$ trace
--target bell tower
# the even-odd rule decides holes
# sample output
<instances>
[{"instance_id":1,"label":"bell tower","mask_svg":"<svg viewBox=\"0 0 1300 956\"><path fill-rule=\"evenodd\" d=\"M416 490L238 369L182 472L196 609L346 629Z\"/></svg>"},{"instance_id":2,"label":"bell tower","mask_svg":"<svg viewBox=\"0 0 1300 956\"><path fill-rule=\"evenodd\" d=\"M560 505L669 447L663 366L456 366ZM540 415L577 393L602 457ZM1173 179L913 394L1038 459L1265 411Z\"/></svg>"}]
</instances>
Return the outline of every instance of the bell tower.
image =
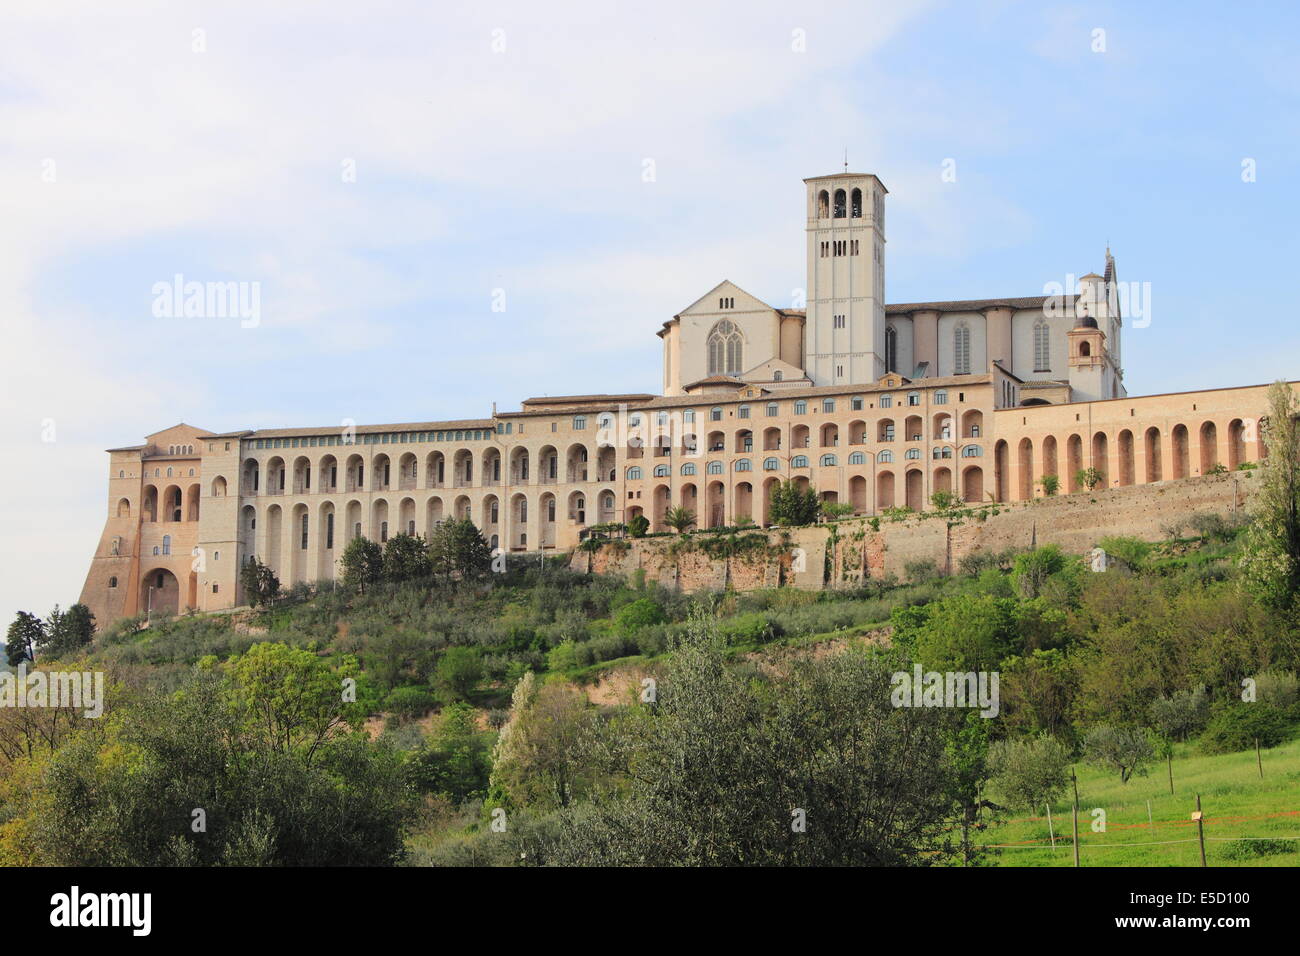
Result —
<instances>
[{"instance_id":1,"label":"bell tower","mask_svg":"<svg viewBox=\"0 0 1300 956\"><path fill-rule=\"evenodd\" d=\"M807 308L804 367L816 386L874 383L885 371L884 260L884 203L887 190L875 175L844 172L805 180L807 217Z\"/></svg>"}]
</instances>

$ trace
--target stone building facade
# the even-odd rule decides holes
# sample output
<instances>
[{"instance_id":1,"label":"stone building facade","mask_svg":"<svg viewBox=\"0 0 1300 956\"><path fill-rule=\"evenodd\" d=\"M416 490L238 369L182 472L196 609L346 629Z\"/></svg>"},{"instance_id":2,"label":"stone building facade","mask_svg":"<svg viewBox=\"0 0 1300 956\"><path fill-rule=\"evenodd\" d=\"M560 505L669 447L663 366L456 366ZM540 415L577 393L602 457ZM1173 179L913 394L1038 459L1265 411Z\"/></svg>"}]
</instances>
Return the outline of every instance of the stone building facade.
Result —
<instances>
[{"instance_id":1,"label":"stone building facade","mask_svg":"<svg viewBox=\"0 0 1300 956\"><path fill-rule=\"evenodd\" d=\"M1266 406L1266 385L1129 398L1123 384L1121 296L1113 258L1107 250L1103 273L1082 276L1077 294L887 305L884 298L885 188L875 176L844 173L806 180L807 307L775 309L726 280L662 325L663 394L603 394L528 399L518 409L469 420L211 433L182 423L146 437L144 444L109 450L108 515L81 597L101 622L152 611L215 610L242 604L237 571L253 556L275 568L283 583L334 580L344 546L359 534L382 542L397 534L427 534L443 519L468 516L496 548L512 552L564 551L577 545L585 528L644 514L659 531L669 508L680 505L695 512L700 527L767 522L770 490L789 478L868 516L892 508L926 509L937 491L971 502L1026 500L1044 493L1044 476L1057 476L1062 494L1079 490L1076 472L1095 467L1106 487L1159 483L1237 467L1264 454L1257 424Z\"/></svg>"}]
</instances>

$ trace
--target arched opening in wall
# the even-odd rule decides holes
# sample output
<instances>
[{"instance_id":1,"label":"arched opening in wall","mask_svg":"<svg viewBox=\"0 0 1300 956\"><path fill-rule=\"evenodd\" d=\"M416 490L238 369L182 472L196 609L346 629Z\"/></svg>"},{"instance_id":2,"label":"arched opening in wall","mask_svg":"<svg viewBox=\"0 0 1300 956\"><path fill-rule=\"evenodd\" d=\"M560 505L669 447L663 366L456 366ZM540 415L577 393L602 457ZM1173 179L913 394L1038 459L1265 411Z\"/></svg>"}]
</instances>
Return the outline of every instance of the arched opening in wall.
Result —
<instances>
[{"instance_id":1,"label":"arched opening in wall","mask_svg":"<svg viewBox=\"0 0 1300 956\"><path fill-rule=\"evenodd\" d=\"M953 416L945 411L934 415L932 419L932 428L931 435L933 440L940 441L951 441L954 433L954 423Z\"/></svg>"},{"instance_id":2,"label":"arched opening in wall","mask_svg":"<svg viewBox=\"0 0 1300 956\"><path fill-rule=\"evenodd\" d=\"M317 580L332 581L336 576L336 553L341 555L341 548L336 548L335 505L331 502L324 502L318 512L317 540L319 544L317 566L315 573Z\"/></svg>"},{"instance_id":3,"label":"arched opening in wall","mask_svg":"<svg viewBox=\"0 0 1300 956\"><path fill-rule=\"evenodd\" d=\"M1067 477L1068 492L1073 493L1078 492L1082 487L1077 475L1083 468L1083 456L1081 435L1073 434L1068 437L1066 454L1067 464Z\"/></svg>"},{"instance_id":4,"label":"arched opening in wall","mask_svg":"<svg viewBox=\"0 0 1300 956\"><path fill-rule=\"evenodd\" d=\"M365 491L365 483L366 469L363 458L358 454L352 454L346 459L346 491L351 492L360 492Z\"/></svg>"},{"instance_id":5,"label":"arched opening in wall","mask_svg":"<svg viewBox=\"0 0 1300 956\"><path fill-rule=\"evenodd\" d=\"M291 583L297 583L306 580L307 555L310 543L309 513L306 505L301 503L294 506L292 510L292 532L293 536L291 551Z\"/></svg>"},{"instance_id":6,"label":"arched opening in wall","mask_svg":"<svg viewBox=\"0 0 1300 956\"><path fill-rule=\"evenodd\" d=\"M198 521L200 516L200 505L201 489L199 484L196 483L189 486L186 496L186 520L192 522Z\"/></svg>"},{"instance_id":7,"label":"arched opening in wall","mask_svg":"<svg viewBox=\"0 0 1300 956\"><path fill-rule=\"evenodd\" d=\"M810 447L810 431L808 426L804 425L795 425L792 429L791 433L792 439L792 448L797 449Z\"/></svg>"},{"instance_id":8,"label":"arched opening in wall","mask_svg":"<svg viewBox=\"0 0 1300 956\"><path fill-rule=\"evenodd\" d=\"M266 493L274 495L283 494L286 486L286 466L282 458L276 456L267 461L267 484Z\"/></svg>"},{"instance_id":9,"label":"arched opening in wall","mask_svg":"<svg viewBox=\"0 0 1300 956\"><path fill-rule=\"evenodd\" d=\"M1087 341L1085 341L1081 343L1080 342L1079 353L1081 357L1089 357L1091 353L1091 344Z\"/></svg>"},{"instance_id":10,"label":"arched opening in wall","mask_svg":"<svg viewBox=\"0 0 1300 956\"><path fill-rule=\"evenodd\" d=\"M833 423L827 423L820 427L820 447L837 447L839 443L839 430L837 425Z\"/></svg>"},{"instance_id":11,"label":"arched opening in wall","mask_svg":"<svg viewBox=\"0 0 1300 956\"><path fill-rule=\"evenodd\" d=\"M763 447L765 451L781 450L781 429L777 427L769 427L764 430L763 435Z\"/></svg>"},{"instance_id":12,"label":"arched opening in wall","mask_svg":"<svg viewBox=\"0 0 1300 956\"><path fill-rule=\"evenodd\" d=\"M441 497L434 496L429 499L426 504L426 535L431 536L435 528L439 526L444 520L444 503Z\"/></svg>"},{"instance_id":13,"label":"arched opening in wall","mask_svg":"<svg viewBox=\"0 0 1300 956\"><path fill-rule=\"evenodd\" d=\"M244 461L241 471L241 495L250 496L258 494L260 489L260 470L258 462L251 458Z\"/></svg>"},{"instance_id":14,"label":"arched opening in wall","mask_svg":"<svg viewBox=\"0 0 1300 956\"><path fill-rule=\"evenodd\" d=\"M1172 453L1172 478L1177 479L1188 477L1190 469L1190 457L1188 431L1185 425L1179 424L1173 428L1171 435Z\"/></svg>"},{"instance_id":15,"label":"arched opening in wall","mask_svg":"<svg viewBox=\"0 0 1300 956\"><path fill-rule=\"evenodd\" d=\"M876 502L878 510L884 510L895 507L895 477L893 471L882 471L877 476L876 483L877 487Z\"/></svg>"},{"instance_id":16,"label":"arched opening in wall","mask_svg":"<svg viewBox=\"0 0 1300 956\"><path fill-rule=\"evenodd\" d=\"M140 590L140 606L148 615L163 614L177 614L180 609L180 584L175 575L169 569L157 568L142 574Z\"/></svg>"},{"instance_id":17,"label":"arched opening in wall","mask_svg":"<svg viewBox=\"0 0 1300 956\"><path fill-rule=\"evenodd\" d=\"M281 562L283 512L279 504L273 504L266 511L266 550L267 558L266 563L279 577L283 578L284 567Z\"/></svg>"},{"instance_id":18,"label":"arched opening in wall","mask_svg":"<svg viewBox=\"0 0 1300 956\"><path fill-rule=\"evenodd\" d=\"M318 465L319 485L319 491L326 494L330 494L338 492L339 469L338 460L333 454L322 456Z\"/></svg>"},{"instance_id":19,"label":"arched opening in wall","mask_svg":"<svg viewBox=\"0 0 1300 956\"><path fill-rule=\"evenodd\" d=\"M481 518L482 528L485 534L497 530L501 519L501 504L499 499L494 493L484 497L482 504Z\"/></svg>"},{"instance_id":20,"label":"arched opening in wall","mask_svg":"<svg viewBox=\"0 0 1300 956\"><path fill-rule=\"evenodd\" d=\"M299 456L294 460L293 469L293 494L300 495L310 493L312 489L312 472L310 460L304 456Z\"/></svg>"},{"instance_id":21,"label":"arched opening in wall","mask_svg":"<svg viewBox=\"0 0 1300 956\"><path fill-rule=\"evenodd\" d=\"M805 476L797 476L792 479L794 487L801 493L806 494L810 487L810 480Z\"/></svg>"},{"instance_id":22,"label":"arched opening in wall","mask_svg":"<svg viewBox=\"0 0 1300 956\"><path fill-rule=\"evenodd\" d=\"M983 416L981 411L977 409L973 409L965 412L962 417L962 437L969 439L977 439L982 437L983 429Z\"/></svg>"},{"instance_id":23,"label":"arched opening in wall","mask_svg":"<svg viewBox=\"0 0 1300 956\"><path fill-rule=\"evenodd\" d=\"M345 532L344 547L350 541L365 535L363 506L360 501L354 499L348 502L346 507L345 524Z\"/></svg>"},{"instance_id":24,"label":"arched opening in wall","mask_svg":"<svg viewBox=\"0 0 1300 956\"><path fill-rule=\"evenodd\" d=\"M117 504L116 513L116 517L121 518L129 518L131 513L129 498L121 498Z\"/></svg>"},{"instance_id":25,"label":"arched opening in wall","mask_svg":"<svg viewBox=\"0 0 1300 956\"><path fill-rule=\"evenodd\" d=\"M963 487L963 500L968 503L980 503L983 499L983 472L980 466L969 466L963 473L962 479Z\"/></svg>"},{"instance_id":26,"label":"arched opening in wall","mask_svg":"<svg viewBox=\"0 0 1300 956\"><path fill-rule=\"evenodd\" d=\"M1018 477L1017 500L1030 500L1033 496L1033 481L1032 470L1033 448L1031 440L1027 437L1020 440L1018 447L1017 476Z\"/></svg>"},{"instance_id":27,"label":"arched opening in wall","mask_svg":"<svg viewBox=\"0 0 1300 956\"><path fill-rule=\"evenodd\" d=\"M402 499L399 505L399 525L400 533L415 536L418 531L416 515L416 505L414 499L407 497Z\"/></svg>"},{"instance_id":28,"label":"arched opening in wall","mask_svg":"<svg viewBox=\"0 0 1300 956\"><path fill-rule=\"evenodd\" d=\"M722 527L725 523L725 490L722 481L710 482L707 488L707 515L708 527Z\"/></svg>"},{"instance_id":29,"label":"arched opening in wall","mask_svg":"<svg viewBox=\"0 0 1300 956\"><path fill-rule=\"evenodd\" d=\"M877 427L877 442L892 442L895 438L895 424L893 420L887 418L879 421Z\"/></svg>"},{"instance_id":30,"label":"arched opening in wall","mask_svg":"<svg viewBox=\"0 0 1300 956\"><path fill-rule=\"evenodd\" d=\"M372 502L370 526L372 539L381 544L385 544L390 536L389 515L389 507L386 499L380 498Z\"/></svg>"},{"instance_id":31,"label":"arched opening in wall","mask_svg":"<svg viewBox=\"0 0 1300 956\"><path fill-rule=\"evenodd\" d=\"M469 497L465 495L460 495L455 500L453 506L453 514L455 519L461 521L472 520L471 509L471 502ZM527 500L523 495L517 496L521 503L524 516L521 520L526 522Z\"/></svg>"},{"instance_id":32,"label":"arched opening in wall","mask_svg":"<svg viewBox=\"0 0 1300 956\"><path fill-rule=\"evenodd\" d=\"M735 486L733 497L733 524L742 524L753 519L753 489L751 483L742 481Z\"/></svg>"},{"instance_id":33,"label":"arched opening in wall","mask_svg":"<svg viewBox=\"0 0 1300 956\"><path fill-rule=\"evenodd\" d=\"M222 476L216 476L211 485L211 496L215 498L225 497L227 493L227 480Z\"/></svg>"},{"instance_id":34,"label":"arched opening in wall","mask_svg":"<svg viewBox=\"0 0 1300 956\"><path fill-rule=\"evenodd\" d=\"M602 446L597 453L597 472L596 481L617 481L617 450L611 446ZM684 441L686 436L682 435Z\"/></svg>"},{"instance_id":35,"label":"arched opening in wall","mask_svg":"<svg viewBox=\"0 0 1300 956\"><path fill-rule=\"evenodd\" d=\"M527 528L528 516L528 501L526 495L518 493L511 497L510 506L510 521L509 540L511 550L526 550L528 546Z\"/></svg>"},{"instance_id":36,"label":"arched opening in wall","mask_svg":"<svg viewBox=\"0 0 1300 956\"><path fill-rule=\"evenodd\" d=\"M668 530L664 519L671 506L671 488L667 485L662 484L656 486L651 495L651 505L652 509L650 517L652 532L660 532Z\"/></svg>"},{"instance_id":37,"label":"arched opening in wall","mask_svg":"<svg viewBox=\"0 0 1300 956\"><path fill-rule=\"evenodd\" d=\"M178 486L169 486L165 491L163 496L164 506L164 513L163 520L169 522L182 522L184 515L183 493Z\"/></svg>"},{"instance_id":38,"label":"arched opening in wall","mask_svg":"<svg viewBox=\"0 0 1300 956\"><path fill-rule=\"evenodd\" d=\"M616 516L617 502L617 497L612 490L603 490L597 498L597 523L603 524L613 522Z\"/></svg>"},{"instance_id":39,"label":"arched opening in wall","mask_svg":"<svg viewBox=\"0 0 1300 956\"><path fill-rule=\"evenodd\" d=\"M381 453L373 458L371 466L371 482L373 491L384 491L392 488L391 463L389 456ZM468 456L468 452L458 452L457 455L464 454Z\"/></svg>"},{"instance_id":40,"label":"arched opening in wall","mask_svg":"<svg viewBox=\"0 0 1300 956\"><path fill-rule=\"evenodd\" d=\"M817 206L817 210L818 218L824 219L830 217L830 196L828 190L821 190L818 195Z\"/></svg>"},{"instance_id":41,"label":"arched opening in wall","mask_svg":"<svg viewBox=\"0 0 1300 956\"><path fill-rule=\"evenodd\" d=\"M905 419L904 428L904 437L905 441L912 442L922 441L924 437L923 420L920 416L910 416Z\"/></svg>"},{"instance_id":42,"label":"arched opening in wall","mask_svg":"<svg viewBox=\"0 0 1300 956\"><path fill-rule=\"evenodd\" d=\"M918 469L908 469L905 474L905 506L917 512L925 510L926 503L924 495L924 482L922 472Z\"/></svg>"},{"instance_id":43,"label":"arched opening in wall","mask_svg":"<svg viewBox=\"0 0 1300 956\"><path fill-rule=\"evenodd\" d=\"M1161 481L1163 477L1162 470L1162 458L1160 430L1156 427L1149 427L1145 433L1144 440L1146 483Z\"/></svg>"},{"instance_id":44,"label":"arched opening in wall","mask_svg":"<svg viewBox=\"0 0 1300 956\"><path fill-rule=\"evenodd\" d=\"M540 482L546 484L553 484L557 482L559 473L558 463L559 459L557 450L553 446L547 445L541 449L538 459L540 472L539 477ZM637 457L641 456L642 447L637 445Z\"/></svg>"},{"instance_id":45,"label":"arched opening in wall","mask_svg":"<svg viewBox=\"0 0 1300 956\"><path fill-rule=\"evenodd\" d=\"M557 540L557 512L556 499L553 493L547 492L541 496L539 502L541 522L541 548L554 548Z\"/></svg>"},{"instance_id":46,"label":"arched opening in wall","mask_svg":"<svg viewBox=\"0 0 1300 956\"><path fill-rule=\"evenodd\" d=\"M845 218L847 211L847 195L845 189L838 189L834 191L833 218Z\"/></svg>"},{"instance_id":47,"label":"arched opening in wall","mask_svg":"<svg viewBox=\"0 0 1300 956\"><path fill-rule=\"evenodd\" d=\"M1218 461L1217 446L1217 427L1213 421L1204 421L1199 429L1200 459L1200 475L1209 474L1214 468Z\"/></svg>"},{"instance_id":48,"label":"arched opening in wall","mask_svg":"<svg viewBox=\"0 0 1300 956\"><path fill-rule=\"evenodd\" d=\"M1102 477L1097 487L1102 490L1109 486L1108 437L1104 432L1096 432L1093 437L1091 451L1091 467Z\"/></svg>"},{"instance_id":49,"label":"arched opening in wall","mask_svg":"<svg viewBox=\"0 0 1300 956\"><path fill-rule=\"evenodd\" d=\"M706 443L707 450L711 452L720 452L725 450L725 434L721 431L712 431L707 434Z\"/></svg>"},{"instance_id":50,"label":"arched opening in wall","mask_svg":"<svg viewBox=\"0 0 1300 956\"><path fill-rule=\"evenodd\" d=\"M862 190L856 187L851 191L850 212L852 218L862 218Z\"/></svg>"},{"instance_id":51,"label":"arched opening in wall","mask_svg":"<svg viewBox=\"0 0 1300 956\"><path fill-rule=\"evenodd\" d=\"M998 502L1005 502L1009 500L1009 448L1006 440L998 440L994 446L994 492ZM951 491L951 486L941 489L937 485L937 471L935 490Z\"/></svg>"},{"instance_id":52,"label":"arched opening in wall","mask_svg":"<svg viewBox=\"0 0 1300 956\"><path fill-rule=\"evenodd\" d=\"M398 462L398 484L399 490L415 490L419 483L419 461L415 454L408 452L401 455Z\"/></svg>"},{"instance_id":53,"label":"arched opening in wall","mask_svg":"<svg viewBox=\"0 0 1300 956\"><path fill-rule=\"evenodd\" d=\"M589 449L583 444L571 444L566 453L566 481L570 483L586 482L590 480L589 469Z\"/></svg>"},{"instance_id":54,"label":"arched opening in wall","mask_svg":"<svg viewBox=\"0 0 1300 956\"><path fill-rule=\"evenodd\" d=\"M1050 435L1044 438L1042 442L1042 476L1059 476L1057 439Z\"/></svg>"},{"instance_id":55,"label":"arched opening in wall","mask_svg":"<svg viewBox=\"0 0 1300 956\"><path fill-rule=\"evenodd\" d=\"M848 440L850 445L862 445L866 443L867 426L865 421L859 420L852 420L848 426Z\"/></svg>"},{"instance_id":56,"label":"arched opening in wall","mask_svg":"<svg viewBox=\"0 0 1300 956\"><path fill-rule=\"evenodd\" d=\"M945 466L935 469L933 474L934 492L953 492L953 485L952 472L950 468Z\"/></svg>"},{"instance_id":57,"label":"arched opening in wall","mask_svg":"<svg viewBox=\"0 0 1300 956\"><path fill-rule=\"evenodd\" d=\"M1229 423L1228 440L1228 469L1234 471L1245 461L1247 453L1245 439L1245 428L1242 419L1234 419Z\"/></svg>"},{"instance_id":58,"label":"arched opening in wall","mask_svg":"<svg viewBox=\"0 0 1300 956\"><path fill-rule=\"evenodd\" d=\"M849 498L855 514L859 515L866 514L868 509L867 480L864 476L858 475L849 479Z\"/></svg>"},{"instance_id":59,"label":"arched opening in wall","mask_svg":"<svg viewBox=\"0 0 1300 956\"><path fill-rule=\"evenodd\" d=\"M761 526L766 527L772 524L771 509L772 495L780 484L780 479L774 477L765 479L761 485L762 490L757 521Z\"/></svg>"},{"instance_id":60,"label":"arched opening in wall","mask_svg":"<svg viewBox=\"0 0 1300 956\"><path fill-rule=\"evenodd\" d=\"M444 453L440 451L433 451L426 456L425 465L425 483L427 488L441 488L445 486L446 476L446 461ZM523 454L526 462L527 452L523 448L515 450Z\"/></svg>"},{"instance_id":61,"label":"arched opening in wall","mask_svg":"<svg viewBox=\"0 0 1300 956\"><path fill-rule=\"evenodd\" d=\"M238 530L239 536L239 542L240 562L244 563L256 556L256 511L253 505L245 505L240 511Z\"/></svg>"},{"instance_id":62,"label":"arched opening in wall","mask_svg":"<svg viewBox=\"0 0 1300 956\"><path fill-rule=\"evenodd\" d=\"M570 521L581 527L587 525L587 496L584 492L576 491L569 494L567 512ZM672 505L669 499L665 505L665 510Z\"/></svg>"},{"instance_id":63,"label":"arched opening in wall","mask_svg":"<svg viewBox=\"0 0 1300 956\"><path fill-rule=\"evenodd\" d=\"M748 453L754 450L753 434L751 430L747 429L742 429L735 432L734 445L734 450L738 453Z\"/></svg>"},{"instance_id":64,"label":"arched opening in wall","mask_svg":"<svg viewBox=\"0 0 1300 956\"><path fill-rule=\"evenodd\" d=\"M1132 431L1125 429L1120 431L1117 437L1118 467L1118 485L1123 486L1133 485L1135 481L1134 448L1134 441Z\"/></svg>"},{"instance_id":65,"label":"arched opening in wall","mask_svg":"<svg viewBox=\"0 0 1300 956\"><path fill-rule=\"evenodd\" d=\"M705 518L701 512L697 486L693 483L686 483L681 486L680 493L681 506L693 512L696 517L696 527L703 527Z\"/></svg>"}]
</instances>

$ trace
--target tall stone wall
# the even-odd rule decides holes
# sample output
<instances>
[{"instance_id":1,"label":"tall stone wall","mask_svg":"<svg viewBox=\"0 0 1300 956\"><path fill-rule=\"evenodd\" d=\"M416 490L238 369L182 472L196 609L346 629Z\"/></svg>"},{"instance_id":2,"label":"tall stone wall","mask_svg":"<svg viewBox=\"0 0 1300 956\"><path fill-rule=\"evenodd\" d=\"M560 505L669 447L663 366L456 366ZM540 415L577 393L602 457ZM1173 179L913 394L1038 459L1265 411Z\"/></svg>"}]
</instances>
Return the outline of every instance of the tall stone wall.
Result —
<instances>
[{"instance_id":1,"label":"tall stone wall","mask_svg":"<svg viewBox=\"0 0 1300 956\"><path fill-rule=\"evenodd\" d=\"M892 576L903 580L908 562L931 561L942 571L955 572L962 558L977 551L994 552L1054 543L1067 552L1081 554L1093 548L1102 536L1121 535L1153 540L1163 537L1165 528L1204 511L1231 516L1243 513L1260 478L1248 471L1050 497L1024 502L989 504L970 508L956 520L932 513L895 520L850 519L823 526L768 532L769 550L726 558L709 556L703 549L682 547L673 537L629 539L606 546L594 554L574 552L571 568L634 578L640 571L646 581L688 591L729 588L743 590L789 586L807 589L856 586L867 580Z\"/></svg>"}]
</instances>

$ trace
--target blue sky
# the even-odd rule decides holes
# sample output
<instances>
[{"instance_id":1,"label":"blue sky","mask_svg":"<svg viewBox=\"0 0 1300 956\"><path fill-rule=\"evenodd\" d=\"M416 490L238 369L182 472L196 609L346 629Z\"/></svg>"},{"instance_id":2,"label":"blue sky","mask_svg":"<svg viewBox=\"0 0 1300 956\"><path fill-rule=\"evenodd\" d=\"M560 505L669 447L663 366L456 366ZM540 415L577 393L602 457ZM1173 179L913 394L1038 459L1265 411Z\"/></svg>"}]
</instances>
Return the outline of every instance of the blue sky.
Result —
<instances>
[{"instance_id":1,"label":"blue sky","mask_svg":"<svg viewBox=\"0 0 1300 956\"><path fill-rule=\"evenodd\" d=\"M183 420L210 429L478 417L541 393L659 390L659 325L725 277L777 306L803 285L802 177L838 170L846 147L851 169L877 173L889 188L887 298L900 301L1038 294L1067 275L1101 270L1108 240L1122 280L1150 285L1151 325L1125 329L1126 382L1131 395L1299 377L1300 336L1288 306L1297 245L1297 15L1269 4L666 4L623 10L608 4L483 4L459 13L414 2L186 3L122 0L112 10L53 0L9 3L0 17L0 316L5 333L0 520L5 528L0 615L75 601L106 510L106 449ZM248 329L232 318L163 319L151 315L152 286L173 276L261 283L261 323ZM505 290L505 312L491 310L495 289ZM1255 162L1256 182L1242 182L1245 159Z\"/></svg>"}]
</instances>

